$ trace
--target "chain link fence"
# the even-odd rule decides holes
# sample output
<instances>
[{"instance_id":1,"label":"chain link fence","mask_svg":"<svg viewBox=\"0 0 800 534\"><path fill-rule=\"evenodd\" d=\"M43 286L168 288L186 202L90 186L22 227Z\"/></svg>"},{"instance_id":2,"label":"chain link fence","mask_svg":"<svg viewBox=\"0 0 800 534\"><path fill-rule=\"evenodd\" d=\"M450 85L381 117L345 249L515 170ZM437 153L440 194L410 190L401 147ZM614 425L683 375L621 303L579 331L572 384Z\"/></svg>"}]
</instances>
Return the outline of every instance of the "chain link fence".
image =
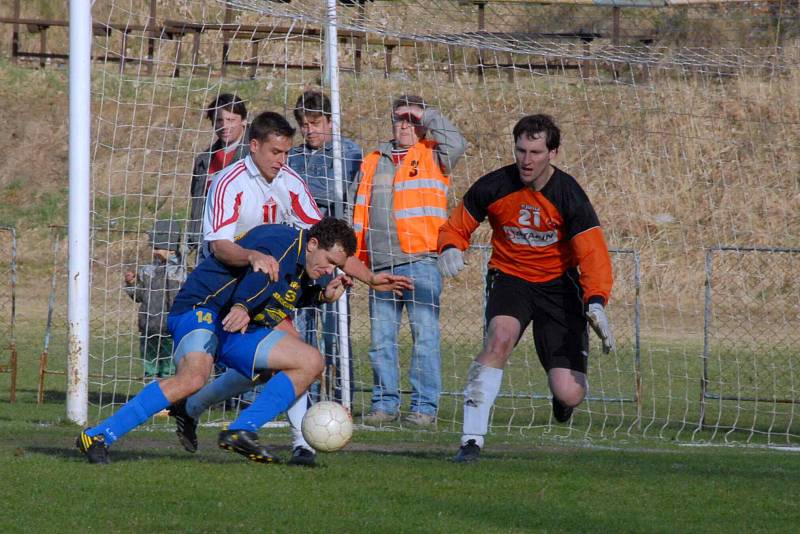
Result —
<instances>
[{"instance_id":1,"label":"chain link fence","mask_svg":"<svg viewBox=\"0 0 800 534\"><path fill-rule=\"evenodd\" d=\"M730 434L737 430L746 432L748 442L757 434L764 434L776 439L788 437L800 414L800 361L798 327L800 316L800 282L797 277L800 267L800 249L781 248L720 246L707 250L706 258L705 319L704 323L703 378L701 384L701 424L714 433Z\"/></svg>"}]
</instances>

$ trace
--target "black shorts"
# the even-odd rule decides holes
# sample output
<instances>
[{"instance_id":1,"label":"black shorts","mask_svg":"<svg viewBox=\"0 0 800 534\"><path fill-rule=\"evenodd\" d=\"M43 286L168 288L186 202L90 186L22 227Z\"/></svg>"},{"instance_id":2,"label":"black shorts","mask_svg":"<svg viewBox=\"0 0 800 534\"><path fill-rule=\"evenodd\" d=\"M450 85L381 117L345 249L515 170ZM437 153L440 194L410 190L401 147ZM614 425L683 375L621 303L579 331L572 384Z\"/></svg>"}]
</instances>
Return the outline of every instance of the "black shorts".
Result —
<instances>
[{"instance_id":1,"label":"black shorts","mask_svg":"<svg viewBox=\"0 0 800 534\"><path fill-rule=\"evenodd\" d=\"M521 323L520 339L529 323L533 322L533 334L536 350L542 366L547 371L553 368L566 368L586 374L588 359L588 333L581 288L578 282L578 273L574 270L569 270L562 277L544 283L533 283L490 268L487 279L486 325L495 316L501 315L514 317Z\"/></svg>"}]
</instances>

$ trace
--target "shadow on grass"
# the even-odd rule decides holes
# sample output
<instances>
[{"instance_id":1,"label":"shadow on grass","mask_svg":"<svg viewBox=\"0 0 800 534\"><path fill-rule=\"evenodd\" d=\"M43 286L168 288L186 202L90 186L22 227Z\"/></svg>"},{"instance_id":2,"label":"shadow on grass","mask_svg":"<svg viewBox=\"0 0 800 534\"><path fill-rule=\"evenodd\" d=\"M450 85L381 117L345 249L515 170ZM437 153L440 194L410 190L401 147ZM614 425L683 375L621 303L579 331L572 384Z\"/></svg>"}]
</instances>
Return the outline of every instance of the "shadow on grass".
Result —
<instances>
[{"instance_id":1,"label":"shadow on grass","mask_svg":"<svg viewBox=\"0 0 800 534\"><path fill-rule=\"evenodd\" d=\"M244 458L236 454L231 453L227 454L222 451L218 453L208 453L200 455L193 455L179 451L167 451L137 449L110 450L109 454L111 463L135 463L143 461L166 460L173 462L188 462L206 464L232 464L246 462ZM37 445L21 447L21 450L25 453L37 454L65 460L86 463L86 459L75 446L69 447L42 446Z\"/></svg>"}]
</instances>

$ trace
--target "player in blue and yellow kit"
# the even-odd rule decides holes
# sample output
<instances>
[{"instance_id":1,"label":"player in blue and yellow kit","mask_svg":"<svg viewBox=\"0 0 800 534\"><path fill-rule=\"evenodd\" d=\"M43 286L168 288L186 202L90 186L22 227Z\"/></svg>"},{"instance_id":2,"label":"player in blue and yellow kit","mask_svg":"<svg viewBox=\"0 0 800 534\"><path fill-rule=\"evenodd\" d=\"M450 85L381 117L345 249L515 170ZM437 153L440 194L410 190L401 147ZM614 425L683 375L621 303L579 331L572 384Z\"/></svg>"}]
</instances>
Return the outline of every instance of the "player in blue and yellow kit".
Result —
<instances>
[{"instance_id":1,"label":"player in blue and yellow kit","mask_svg":"<svg viewBox=\"0 0 800 534\"><path fill-rule=\"evenodd\" d=\"M237 242L243 247L268 254L279 260L279 277L274 283L265 273L227 266L212 257L205 260L193 271L176 297L169 316L168 325L174 341L173 357L178 370L175 376L151 383L113 415L96 426L83 431L77 439L77 445L91 463L108 463L108 447L125 434L143 423L153 415L199 390L208 380L217 354L220 362L254 380L265 371L276 372L253 403L219 437L219 447L240 453L257 462L269 463L277 460L258 441L257 430L287 408L304 391L323 369L323 360L318 350L283 330L272 327L298 307L337 300L350 284L350 279L343 275L334 278L324 289L312 283L320 277L331 274L355 253L355 234L346 222L326 217L309 230L298 230L282 225L264 225L254 228Z\"/></svg>"}]
</instances>

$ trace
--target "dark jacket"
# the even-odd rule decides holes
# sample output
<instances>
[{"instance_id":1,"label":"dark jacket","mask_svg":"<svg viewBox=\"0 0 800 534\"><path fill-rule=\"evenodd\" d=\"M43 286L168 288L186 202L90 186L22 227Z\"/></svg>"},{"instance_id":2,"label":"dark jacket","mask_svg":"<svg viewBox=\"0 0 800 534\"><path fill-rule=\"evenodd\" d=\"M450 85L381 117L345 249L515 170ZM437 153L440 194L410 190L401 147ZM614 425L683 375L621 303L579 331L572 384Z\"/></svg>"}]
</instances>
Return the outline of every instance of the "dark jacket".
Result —
<instances>
[{"instance_id":1,"label":"dark jacket","mask_svg":"<svg viewBox=\"0 0 800 534\"><path fill-rule=\"evenodd\" d=\"M190 193L191 197L190 214L187 223L187 236L186 243L189 249L195 248L202 240L203 213L206 200L207 187L212 177L208 175L212 154L223 148L222 142L218 139L214 144L199 154L195 160ZM237 149L231 164L249 155L249 132L246 130Z\"/></svg>"}]
</instances>

